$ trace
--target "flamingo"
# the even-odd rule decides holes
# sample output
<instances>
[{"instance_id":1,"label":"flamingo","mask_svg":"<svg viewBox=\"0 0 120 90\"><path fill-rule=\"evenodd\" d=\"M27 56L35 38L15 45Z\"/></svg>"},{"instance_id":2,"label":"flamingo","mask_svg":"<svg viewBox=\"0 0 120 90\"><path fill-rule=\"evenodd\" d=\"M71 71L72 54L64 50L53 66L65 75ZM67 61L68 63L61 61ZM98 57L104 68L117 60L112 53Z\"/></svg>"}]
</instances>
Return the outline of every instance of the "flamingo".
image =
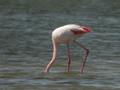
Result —
<instances>
[{"instance_id":1,"label":"flamingo","mask_svg":"<svg viewBox=\"0 0 120 90\"><path fill-rule=\"evenodd\" d=\"M68 63L67 64L67 72L71 71L70 70L71 60L70 45L71 43L75 43L85 50L85 55L83 59L83 63L81 64L80 73L83 73L83 71L87 58L89 53L89 49L88 49L83 45L75 40L80 37L81 37L85 34L92 31L91 30L89 27L77 25L78 24L67 24L69 25L65 25L57 28L52 32L52 37L53 51L52 58L45 68L44 71L46 73L48 73L51 67L55 61L56 59L58 48L60 45L60 44L64 43L62 44L66 44L67 48Z\"/></svg>"}]
</instances>

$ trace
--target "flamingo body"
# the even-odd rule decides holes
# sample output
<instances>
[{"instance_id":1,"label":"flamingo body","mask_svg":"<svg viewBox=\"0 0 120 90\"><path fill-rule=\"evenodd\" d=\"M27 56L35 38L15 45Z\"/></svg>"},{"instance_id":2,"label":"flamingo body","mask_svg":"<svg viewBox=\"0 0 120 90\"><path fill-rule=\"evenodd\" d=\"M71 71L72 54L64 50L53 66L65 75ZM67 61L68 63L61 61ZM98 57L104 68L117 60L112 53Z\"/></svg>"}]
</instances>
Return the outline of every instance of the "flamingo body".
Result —
<instances>
[{"instance_id":1,"label":"flamingo body","mask_svg":"<svg viewBox=\"0 0 120 90\"><path fill-rule=\"evenodd\" d=\"M53 50L53 54L52 58L46 67L44 71L45 72L47 73L56 59L56 57L59 45L62 43L66 44L67 45L68 59L68 64L67 68L69 69L67 69L69 73L71 61L71 56L69 46L69 44L74 42L84 49L86 52L86 54L81 68L81 72L83 72L83 70L87 57L89 52L87 48L83 45L75 41L76 39L82 36L86 33L90 32L91 30L91 29L87 27L74 24L67 24L69 25L65 25L57 28L52 32L52 36Z\"/></svg>"},{"instance_id":2,"label":"flamingo body","mask_svg":"<svg viewBox=\"0 0 120 90\"><path fill-rule=\"evenodd\" d=\"M83 27L84 26L80 26L75 24L68 24L70 25L65 25L56 29L52 32L52 39L56 41L58 43L71 43L72 42L79 37L80 37L84 34L88 32L90 32L90 30L88 31L84 30Z\"/></svg>"}]
</instances>

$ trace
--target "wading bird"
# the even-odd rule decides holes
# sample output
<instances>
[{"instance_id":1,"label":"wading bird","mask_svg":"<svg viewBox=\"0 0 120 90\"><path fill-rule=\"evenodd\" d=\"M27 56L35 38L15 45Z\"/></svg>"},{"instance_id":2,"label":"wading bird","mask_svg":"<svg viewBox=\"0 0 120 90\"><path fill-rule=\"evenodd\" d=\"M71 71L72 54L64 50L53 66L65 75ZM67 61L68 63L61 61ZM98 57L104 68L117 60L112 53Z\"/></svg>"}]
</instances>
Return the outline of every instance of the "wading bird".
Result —
<instances>
[{"instance_id":1,"label":"wading bird","mask_svg":"<svg viewBox=\"0 0 120 90\"><path fill-rule=\"evenodd\" d=\"M74 43L75 43L85 50L85 54L83 62L81 66L80 73L83 73L83 70L89 53L89 51L85 46L80 43L76 41L76 39L82 36L86 33L91 32L91 29L87 27L74 24L67 24L69 25L65 25L57 28L52 32L52 37L53 51L52 58L46 67L44 71L45 73L49 72L50 69L54 62L55 62L58 49L59 45L63 43L66 44L67 48L68 61L67 68L68 73L70 70L71 60L71 56L70 51L69 44Z\"/></svg>"}]
</instances>

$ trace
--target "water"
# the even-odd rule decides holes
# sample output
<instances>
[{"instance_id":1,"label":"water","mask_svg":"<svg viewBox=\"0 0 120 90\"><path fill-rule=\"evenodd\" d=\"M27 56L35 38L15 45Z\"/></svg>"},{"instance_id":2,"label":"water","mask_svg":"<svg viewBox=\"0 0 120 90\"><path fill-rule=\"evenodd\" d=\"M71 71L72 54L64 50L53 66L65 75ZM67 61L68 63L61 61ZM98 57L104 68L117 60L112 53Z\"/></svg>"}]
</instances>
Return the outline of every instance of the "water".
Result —
<instances>
[{"instance_id":1,"label":"water","mask_svg":"<svg viewBox=\"0 0 120 90\"><path fill-rule=\"evenodd\" d=\"M0 90L48 90L46 89L53 90L86 90L120 90L120 60L119 62L120 56L120 16L119 18L120 12L120 0L105 0L107 1L101 0L59 0L61 1L55 0L35 0L37 1L31 0L29 2L26 0L1 0L0 3ZM70 73L66 73L66 65L67 59L65 50L67 49L62 44L56 63L49 74L44 74L43 72L44 66L48 63L51 56L52 48L51 38L51 34L52 30L59 26L64 25L69 23L75 23L90 26L93 30L93 32L89 34L78 40L80 42L86 45L90 50L90 54L86 66L84 74L80 76L79 71L79 67L82 60L83 50L78 47L74 44L71 47L73 55L72 70Z\"/></svg>"}]
</instances>

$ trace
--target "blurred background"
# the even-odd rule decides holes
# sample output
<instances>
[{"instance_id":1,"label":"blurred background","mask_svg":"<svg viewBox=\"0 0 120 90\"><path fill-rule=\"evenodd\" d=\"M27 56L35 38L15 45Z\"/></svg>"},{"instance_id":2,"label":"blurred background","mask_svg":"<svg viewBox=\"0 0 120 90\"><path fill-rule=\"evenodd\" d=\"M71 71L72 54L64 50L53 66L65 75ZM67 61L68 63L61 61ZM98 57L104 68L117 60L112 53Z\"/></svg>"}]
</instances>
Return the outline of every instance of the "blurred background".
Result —
<instances>
[{"instance_id":1,"label":"blurred background","mask_svg":"<svg viewBox=\"0 0 120 90\"><path fill-rule=\"evenodd\" d=\"M0 90L48 90L46 89L53 90L58 90L62 89L67 90L110 90L120 90L120 69L119 71L120 65L120 0L0 0ZM72 64L72 69L70 73L66 73L66 66L67 62L66 49L65 44L60 47L58 58L54 66L49 74L43 74L43 69L48 63L51 57L52 48L51 37L51 32L56 28L66 24L76 24L88 26L92 28L94 31L77 40L90 49L90 54L86 66L84 74L81 77L79 71L82 60L82 56L84 55L84 51L80 48L73 44L71 47L73 55L72 56L73 61Z\"/></svg>"}]
</instances>

